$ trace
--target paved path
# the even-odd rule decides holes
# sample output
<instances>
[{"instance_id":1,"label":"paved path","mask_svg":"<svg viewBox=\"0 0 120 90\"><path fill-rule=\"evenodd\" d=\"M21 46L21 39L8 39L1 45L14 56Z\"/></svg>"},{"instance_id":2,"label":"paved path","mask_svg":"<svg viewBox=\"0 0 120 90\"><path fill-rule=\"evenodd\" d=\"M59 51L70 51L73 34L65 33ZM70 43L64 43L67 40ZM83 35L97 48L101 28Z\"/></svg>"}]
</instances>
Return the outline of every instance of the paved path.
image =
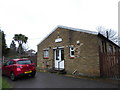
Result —
<instances>
[{"instance_id":1,"label":"paved path","mask_svg":"<svg viewBox=\"0 0 120 90\"><path fill-rule=\"evenodd\" d=\"M94 80L81 79L79 78L67 77L65 76L52 73L37 72L36 77L34 78L21 78L16 81L12 81L7 77L2 77L4 78L10 83L13 88L118 88L118 85L116 84L109 83L105 82L102 82Z\"/></svg>"}]
</instances>

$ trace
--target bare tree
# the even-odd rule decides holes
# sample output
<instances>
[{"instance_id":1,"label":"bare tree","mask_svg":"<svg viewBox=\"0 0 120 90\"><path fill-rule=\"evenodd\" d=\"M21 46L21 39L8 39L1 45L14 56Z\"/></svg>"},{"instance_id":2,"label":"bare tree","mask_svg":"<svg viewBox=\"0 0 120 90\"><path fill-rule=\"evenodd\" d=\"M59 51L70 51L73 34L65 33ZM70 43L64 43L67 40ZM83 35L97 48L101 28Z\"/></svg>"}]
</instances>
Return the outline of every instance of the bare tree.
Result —
<instances>
[{"instance_id":1,"label":"bare tree","mask_svg":"<svg viewBox=\"0 0 120 90\"><path fill-rule=\"evenodd\" d=\"M115 43L118 43L118 37L117 32L112 29L106 29L106 28L102 26L98 26L96 29L98 30L98 32L107 38Z\"/></svg>"},{"instance_id":2,"label":"bare tree","mask_svg":"<svg viewBox=\"0 0 120 90\"><path fill-rule=\"evenodd\" d=\"M120 34L118 37L118 44L120 47Z\"/></svg>"}]
</instances>

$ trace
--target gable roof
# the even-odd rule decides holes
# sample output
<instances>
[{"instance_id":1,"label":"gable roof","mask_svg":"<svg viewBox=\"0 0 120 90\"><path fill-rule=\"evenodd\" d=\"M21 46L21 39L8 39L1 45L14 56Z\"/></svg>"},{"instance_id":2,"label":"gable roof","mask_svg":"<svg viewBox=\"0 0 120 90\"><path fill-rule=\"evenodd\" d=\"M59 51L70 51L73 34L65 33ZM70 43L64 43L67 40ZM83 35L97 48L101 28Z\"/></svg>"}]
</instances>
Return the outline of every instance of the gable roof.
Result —
<instances>
[{"instance_id":1,"label":"gable roof","mask_svg":"<svg viewBox=\"0 0 120 90\"><path fill-rule=\"evenodd\" d=\"M86 30L75 28L65 26L59 25L58 24L57 28L61 28L71 30L76 31L83 32L91 34L98 35L98 32Z\"/></svg>"},{"instance_id":2,"label":"gable roof","mask_svg":"<svg viewBox=\"0 0 120 90\"><path fill-rule=\"evenodd\" d=\"M109 42L114 44L116 46L120 48L120 46L119 46L110 40L106 38L106 37L99 33L94 31L92 31L81 29L69 27L60 25L58 25L55 29L54 28L50 34L49 34L44 38L43 39L43 40L42 39L38 45L43 41L50 35L56 30L59 28L61 28L75 31L82 32L90 34L97 35L98 37L102 37Z\"/></svg>"},{"instance_id":3,"label":"gable roof","mask_svg":"<svg viewBox=\"0 0 120 90\"><path fill-rule=\"evenodd\" d=\"M59 25L53 29L44 39L43 37L43 40L42 39L38 45L43 41L50 35L56 30L59 28L61 28L71 30L76 31L83 32L91 34L98 35L98 32L86 30L75 28L65 26Z\"/></svg>"}]
</instances>

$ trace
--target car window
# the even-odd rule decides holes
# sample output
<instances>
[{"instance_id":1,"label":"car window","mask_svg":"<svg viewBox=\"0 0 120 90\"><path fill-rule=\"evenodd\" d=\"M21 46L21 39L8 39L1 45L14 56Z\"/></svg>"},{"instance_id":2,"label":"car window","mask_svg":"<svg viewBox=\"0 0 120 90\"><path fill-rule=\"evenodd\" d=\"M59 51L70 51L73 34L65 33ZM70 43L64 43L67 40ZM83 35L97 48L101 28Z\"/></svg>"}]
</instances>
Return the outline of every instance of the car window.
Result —
<instances>
[{"instance_id":1,"label":"car window","mask_svg":"<svg viewBox=\"0 0 120 90\"><path fill-rule=\"evenodd\" d=\"M14 63L14 61L10 61L9 65L13 65Z\"/></svg>"},{"instance_id":2,"label":"car window","mask_svg":"<svg viewBox=\"0 0 120 90\"><path fill-rule=\"evenodd\" d=\"M9 61L4 64L6 66L10 65L10 61Z\"/></svg>"},{"instance_id":3,"label":"car window","mask_svg":"<svg viewBox=\"0 0 120 90\"><path fill-rule=\"evenodd\" d=\"M16 62L18 63L16 64L23 64L21 65L27 64L31 64L32 63L31 60L21 60Z\"/></svg>"}]
</instances>

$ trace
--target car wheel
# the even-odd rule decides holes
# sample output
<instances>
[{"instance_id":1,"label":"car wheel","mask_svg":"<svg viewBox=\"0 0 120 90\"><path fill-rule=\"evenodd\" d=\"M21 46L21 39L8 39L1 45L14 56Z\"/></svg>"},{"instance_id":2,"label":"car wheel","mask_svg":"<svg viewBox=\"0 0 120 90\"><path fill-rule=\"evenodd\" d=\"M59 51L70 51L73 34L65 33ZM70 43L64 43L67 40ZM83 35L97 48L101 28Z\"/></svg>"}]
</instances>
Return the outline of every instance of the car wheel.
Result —
<instances>
[{"instance_id":1,"label":"car wheel","mask_svg":"<svg viewBox=\"0 0 120 90\"><path fill-rule=\"evenodd\" d=\"M13 72L10 74L10 78L13 82L14 80L15 82L16 78Z\"/></svg>"}]
</instances>

